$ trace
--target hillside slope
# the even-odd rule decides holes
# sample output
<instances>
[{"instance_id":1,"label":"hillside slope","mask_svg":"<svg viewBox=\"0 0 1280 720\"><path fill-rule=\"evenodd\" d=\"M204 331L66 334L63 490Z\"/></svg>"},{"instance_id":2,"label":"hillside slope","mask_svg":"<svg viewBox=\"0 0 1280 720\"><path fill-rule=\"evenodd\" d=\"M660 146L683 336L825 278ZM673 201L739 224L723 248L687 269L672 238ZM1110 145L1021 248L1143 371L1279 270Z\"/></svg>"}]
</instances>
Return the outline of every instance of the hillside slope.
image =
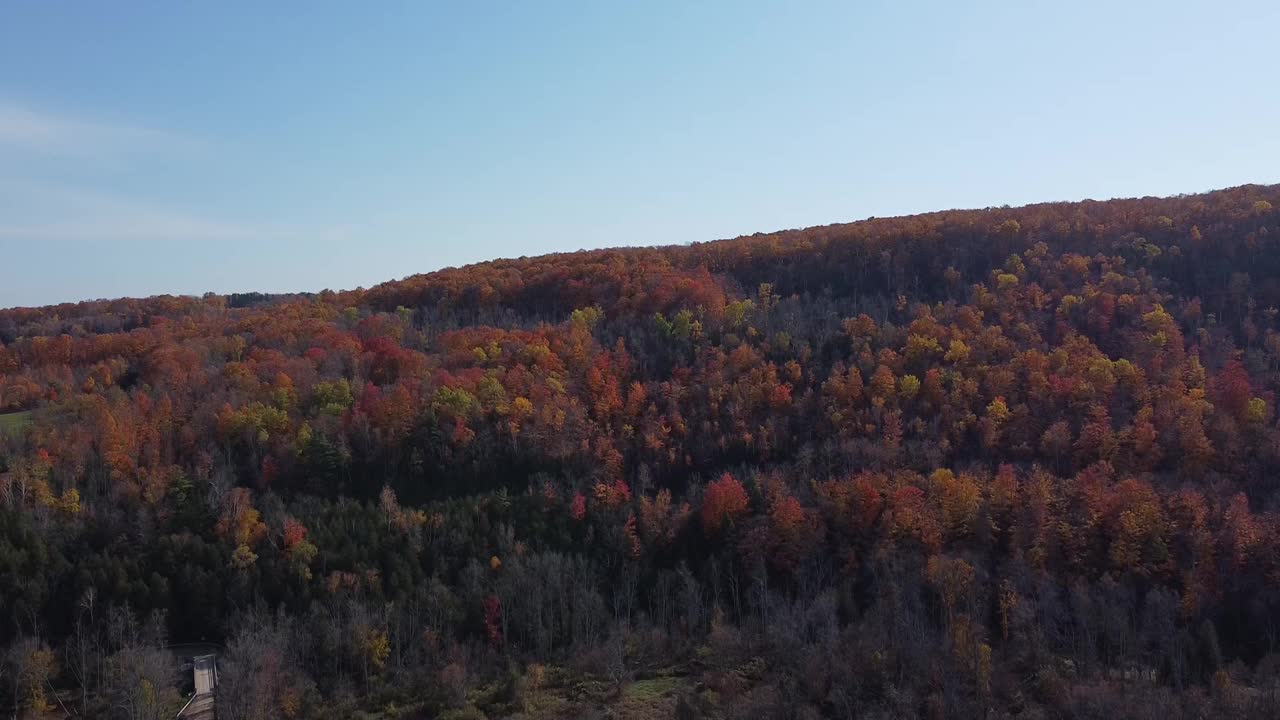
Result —
<instances>
[{"instance_id":1,"label":"hillside slope","mask_svg":"<svg viewBox=\"0 0 1280 720\"><path fill-rule=\"evenodd\" d=\"M1280 365L1280 186L1247 186L1198 195L929 213L675 247L606 250L497 261L410 277L364 290L293 296L163 297L0 311L0 641L10 647L0 706L42 707L53 683L86 715L110 716L143 679L154 689L174 685L153 655L164 640L225 642L219 717L349 717L359 708L393 717L658 713L698 717L889 716L1277 716L1280 630L1280 435L1275 407Z\"/></svg>"}]
</instances>

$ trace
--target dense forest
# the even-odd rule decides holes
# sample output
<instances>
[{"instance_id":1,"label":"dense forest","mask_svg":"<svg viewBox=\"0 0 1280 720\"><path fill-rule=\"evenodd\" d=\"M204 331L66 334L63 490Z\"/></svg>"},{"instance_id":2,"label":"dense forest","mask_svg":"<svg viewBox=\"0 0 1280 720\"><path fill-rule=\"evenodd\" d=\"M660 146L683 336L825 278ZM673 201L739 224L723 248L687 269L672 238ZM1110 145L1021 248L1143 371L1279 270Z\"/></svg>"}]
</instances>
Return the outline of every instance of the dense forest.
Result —
<instances>
[{"instance_id":1,"label":"dense forest","mask_svg":"<svg viewBox=\"0 0 1280 720\"><path fill-rule=\"evenodd\" d=\"M195 641L219 645L218 718L818 718L1280 718L1280 186L1248 186L1198 195L939 212L672 247L605 250L496 261L345 292L128 299L0 311L0 700L16 717L172 718L186 693L167 646Z\"/></svg>"}]
</instances>

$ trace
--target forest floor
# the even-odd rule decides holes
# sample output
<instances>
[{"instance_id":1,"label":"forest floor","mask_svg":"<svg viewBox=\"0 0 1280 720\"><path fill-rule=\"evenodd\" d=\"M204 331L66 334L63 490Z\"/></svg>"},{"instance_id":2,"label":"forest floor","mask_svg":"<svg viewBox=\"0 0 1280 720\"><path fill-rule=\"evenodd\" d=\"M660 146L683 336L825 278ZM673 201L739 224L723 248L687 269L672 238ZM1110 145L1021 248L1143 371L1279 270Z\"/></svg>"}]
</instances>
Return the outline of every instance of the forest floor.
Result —
<instances>
[{"instance_id":1,"label":"forest floor","mask_svg":"<svg viewBox=\"0 0 1280 720\"><path fill-rule=\"evenodd\" d=\"M422 705L388 705L380 711L347 711L341 716L366 720L417 720L430 717L442 720L549 720L569 717L617 720L658 720L681 716L680 705L695 716L709 718L727 717L731 715L718 690L730 690L733 695L761 686L763 661L755 657L738 668L700 668L699 663L635 670L625 679L617 681L600 674L584 673L559 666L546 666L537 671L524 673L521 686L514 693L511 685L498 681L471 691L461 706L442 711Z\"/></svg>"}]
</instances>

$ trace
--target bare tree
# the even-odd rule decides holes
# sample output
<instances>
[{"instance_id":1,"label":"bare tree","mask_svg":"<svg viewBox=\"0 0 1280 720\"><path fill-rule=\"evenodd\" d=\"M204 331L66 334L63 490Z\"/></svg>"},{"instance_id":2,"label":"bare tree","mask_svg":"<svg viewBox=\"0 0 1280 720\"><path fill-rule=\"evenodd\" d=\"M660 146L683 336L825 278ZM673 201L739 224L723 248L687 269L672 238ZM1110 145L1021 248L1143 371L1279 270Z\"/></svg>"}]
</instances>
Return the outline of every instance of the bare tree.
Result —
<instances>
[{"instance_id":1,"label":"bare tree","mask_svg":"<svg viewBox=\"0 0 1280 720\"><path fill-rule=\"evenodd\" d=\"M110 660L108 678L108 694L117 716L129 720L167 720L179 696L176 687L176 670L172 655L163 649L136 644L131 644L115 654Z\"/></svg>"},{"instance_id":2,"label":"bare tree","mask_svg":"<svg viewBox=\"0 0 1280 720\"><path fill-rule=\"evenodd\" d=\"M78 607L78 612L73 632L64 645L63 653L65 665L81 689L81 713L87 713L89 695L96 687L101 675L101 647L96 627L95 617L96 605L96 591L90 587L82 597Z\"/></svg>"},{"instance_id":3,"label":"bare tree","mask_svg":"<svg viewBox=\"0 0 1280 720\"><path fill-rule=\"evenodd\" d=\"M295 712L310 687L297 663L295 634L292 624L279 616L276 620L250 618L243 623L244 629L230 641L226 653L219 661L218 716L223 720L246 720L281 716L286 711Z\"/></svg>"}]
</instances>

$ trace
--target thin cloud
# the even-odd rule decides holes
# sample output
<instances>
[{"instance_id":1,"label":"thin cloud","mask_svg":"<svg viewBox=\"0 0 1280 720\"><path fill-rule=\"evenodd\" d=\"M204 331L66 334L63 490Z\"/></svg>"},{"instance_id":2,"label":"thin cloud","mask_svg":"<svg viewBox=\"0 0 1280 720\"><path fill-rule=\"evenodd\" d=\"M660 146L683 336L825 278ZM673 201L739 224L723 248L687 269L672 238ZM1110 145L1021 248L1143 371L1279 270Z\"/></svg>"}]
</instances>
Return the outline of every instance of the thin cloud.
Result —
<instances>
[{"instance_id":1,"label":"thin cloud","mask_svg":"<svg viewBox=\"0 0 1280 720\"><path fill-rule=\"evenodd\" d=\"M0 98L0 149L22 151L31 153L78 156L112 156L164 152L200 150L208 145L203 141L167 130L82 118L33 108Z\"/></svg>"},{"instance_id":2,"label":"thin cloud","mask_svg":"<svg viewBox=\"0 0 1280 720\"><path fill-rule=\"evenodd\" d=\"M0 256L6 248L43 247L89 248L94 245L165 246L202 245L244 250L255 245L310 240L323 243L346 242L357 234L352 227L243 216L233 207L191 206L163 198L159 188L138 187L133 183L113 183L114 171L123 167L134 173L162 160L166 168L176 164L198 177L199 169L226 156L202 151L216 147L205 140L166 130L88 119L36 109L0 98Z\"/></svg>"},{"instance_id":3,"label":"thin cloud","mask_svg":"<svg viewBox=\"0 0 1280 720\"><path fill-rule=\"evenodd\" d=\"M145 198L112 193L100 174L121 167L139 169L161 157L186 156L184 161L202 163L211 156L193 152L211 147L205 141L176 132L38 109L0 97L0 163L9 174L0 178L0 241L37 242L64 241L219 241L252 240L280 234L280 229L224 221L157 203Z\"/></svg>"},{"instance_id":4,"label":"thin cloud","mask_svg":"<svg viewBox=\"0 0 1280 720\"><path fill-rule=\"evenodd\" d=\"M0 225L0 241L35 242L65 242L88 241L119 242L168 242L172 241L221 242L260 240L267 241L286 234L293 235L295 231L283 231L279 228L235 224L196 216L162 212L108 220L81 220L26 224Z\"/></svg>"},{"instance_id":5,"label":"thin cloud","mask_svg":"<svg viewBox=\"0 0 1280 720\"><path fill-rule=\"evenodd\" d=\"M333 239L349 236L350 228L331 226L311 228L296 225L232 221L172 208L129 197L59 184L0 178L0 190L5 202L0 204L1 211L7 203L13 203L13 212L0 212L8 221L0 221L0 242L247 242L302 238ZM26 218L14 219L24 207Z\"/></svg>"}]
</instances>

